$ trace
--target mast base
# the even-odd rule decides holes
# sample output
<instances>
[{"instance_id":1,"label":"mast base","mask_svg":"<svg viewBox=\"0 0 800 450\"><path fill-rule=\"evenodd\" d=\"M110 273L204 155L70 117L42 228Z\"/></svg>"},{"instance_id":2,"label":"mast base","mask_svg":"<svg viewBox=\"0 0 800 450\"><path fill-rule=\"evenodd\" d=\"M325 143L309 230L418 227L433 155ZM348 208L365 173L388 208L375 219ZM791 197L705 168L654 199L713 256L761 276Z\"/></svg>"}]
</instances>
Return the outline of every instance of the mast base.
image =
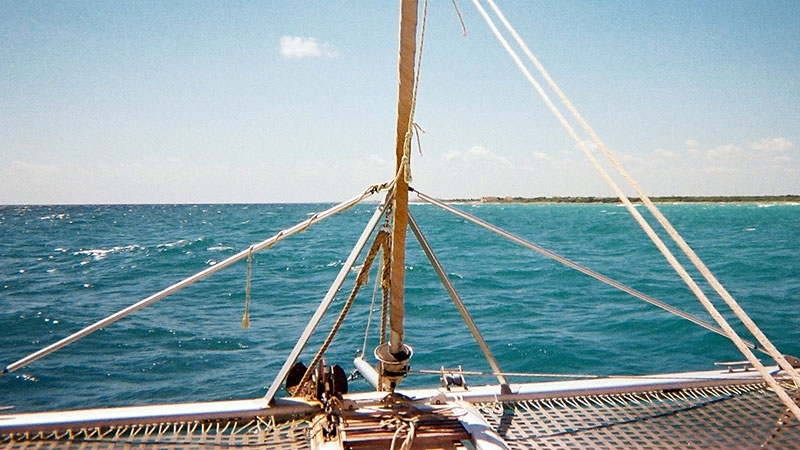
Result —
<instances>
[{"instance_id":1,"label":"mast base","mask_svg":"<svg viewBox=\"0 0 800 450\"><path fill-rule=\"evenodd\" d=\"M386 391L393 392L399 383L408 373L410 369L409 361L413 353L412 347L404 343L401 346L400 352L392 353L390 349L389 343L376 347L374 354L378 362L377 369L379 376L379 389Z\"/></svg>"}]
</instances>

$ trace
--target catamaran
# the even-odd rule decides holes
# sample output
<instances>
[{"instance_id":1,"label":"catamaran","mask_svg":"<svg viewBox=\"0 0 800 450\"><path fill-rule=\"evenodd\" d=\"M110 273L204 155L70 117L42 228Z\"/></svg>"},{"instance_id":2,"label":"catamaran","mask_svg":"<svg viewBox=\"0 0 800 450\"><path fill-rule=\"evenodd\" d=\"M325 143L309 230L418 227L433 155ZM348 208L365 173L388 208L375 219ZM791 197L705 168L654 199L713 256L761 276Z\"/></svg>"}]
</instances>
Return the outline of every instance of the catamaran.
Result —
<instances>
[{"instance_id":1,"label":"catamaran","mask_svg":"<svg viewBox=\"0 0 800 450\"><path fill-rule=\"evenodd\" d=\"M411 144L416 128L414 117L420 62L417 35L424 35L425 17L416 0L402 0L400 11L399 80L394 179L371 186L351 199L319 213L208 268L5 367L3 373L11 373L83 337L196 282L267 249L329 217L374 196L383 196L341 269L262 398L0 415L0 446L10 449L47 448L160 448L191 449L212 448L347 449L368 448L419 449L637 448L646 449L697 448L798 448L800 440L798 359L781 353L760 330L620 164L556 84L493 0L473 0L476 7L511 58L647 235L717 323L711 324L430 196L410 185ZM715 370L636 376L567 376L564 380L511 384L512 373L503 371L408 206L409 197L431 204L586 275L730 339L745 357L742 361L723 363ZM440 368L440 385L427 388L404 388L402 383L411 373L414 350L404 339L405 247L409 228L481 350L498 382L480 387L467 384L468 370ZM346 371L338 365L328 365L324 356L372 268L380 279L381 301L377 348L356 357L352 364L371 389L353 393ZM654 219L758 342L741 338L602 165L595 147L637 194ZM353 286L324 342L307 364L298 359L353 270L357 272ZM755 351L768 356L775 365L764 366ZM557 378L559 374L540 374L546 378Z\"/></svg>"}]
</instances>

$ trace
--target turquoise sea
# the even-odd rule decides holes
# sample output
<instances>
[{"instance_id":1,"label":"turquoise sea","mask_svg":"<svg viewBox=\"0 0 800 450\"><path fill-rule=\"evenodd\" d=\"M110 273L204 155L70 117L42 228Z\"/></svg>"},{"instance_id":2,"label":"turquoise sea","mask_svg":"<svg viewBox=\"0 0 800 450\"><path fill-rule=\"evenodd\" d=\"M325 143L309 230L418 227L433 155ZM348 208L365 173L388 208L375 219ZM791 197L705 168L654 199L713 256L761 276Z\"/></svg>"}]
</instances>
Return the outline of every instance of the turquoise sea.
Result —
<instances>
[{"instance_id":1,"label":"turquoise sea","mask_svg":"<svg viewBox=\"0 0 800 450\"><path fill-rule=\"evenodd\" d=\"M255 255L252 267L251 329L240 327L245 300L246 262L239 263L16 372L0 376L0 407L15 407L2 412L256 397L264 394L376 206L363 203ZM0 206L0 364L4 366L290 226L331 205L319 204ZM726 339L598 282L429 205L411 205L413 213L505 371L593 374L634 374L713 369L713 362L744 359ZM664 204L661 209L782 352L800 356L800 204ZM613 205L526 204L464 204L460 208L645 293L709 320L707 313L668 266L623 208ZM409 232L406 301L406 339L415 348L412 370L462 366L466 370L490 370L418 246ZM372 283L361 292L326 358L350 371L353 356L361 349L372 296ZM302 358L308 362L329 329L355 279L352 273ZM437 376L412 374L404 386L437 385ZM491 383L491 377L467 376L468 384ZM366 352L376 346L375 321ZM352 389L367 389L362 379L352 382Z\"/></svg>"}]
</instances>

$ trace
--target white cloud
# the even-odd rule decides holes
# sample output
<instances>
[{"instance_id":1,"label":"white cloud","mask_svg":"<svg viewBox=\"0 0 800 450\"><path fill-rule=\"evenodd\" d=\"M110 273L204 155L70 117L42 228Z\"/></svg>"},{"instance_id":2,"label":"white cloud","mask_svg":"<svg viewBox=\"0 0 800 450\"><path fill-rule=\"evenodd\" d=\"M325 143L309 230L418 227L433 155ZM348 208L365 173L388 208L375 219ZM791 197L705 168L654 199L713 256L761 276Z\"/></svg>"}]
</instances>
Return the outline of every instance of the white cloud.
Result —
<instances>
[{"instance_id":1,"label":"white cloud","mask_svg":"<svg viewBox=\"0 0 800 450\"><path fill-rule=\"evenodd\" d=\"M490 163L494 165L506 166L511 164L507 158L499 155L481 146L474 146L465 151L455 150L450 150L438 158L443 162L464 163Z\"/></svg>"},{"instance_id":2,"label":"white cloud","mask_svg":"<svg viewBox=\"0 0 800 450\"><path fill-rule=\"evenodd\" d=\"M503 165L510 165L509 159L498 155L481 146L473 146L464 153L463 158L464 162L488 162Z\"/></svg>"},{"instance_id":3,"label":"white cloud","mask_svg":"<svg viewBox=\"0 0 800 450\"><path fill-rule=\"evenodd\" d=\"M149 158L145 157L134 162L113 164L100 162L70 163L56 166L20 161L16 161L4 167L0 164L0 203L106 203L193 202L202 197L203 201L213 202L257 200L253 194L256 190L263 192L268 189L277 189L276 183L250 180L274 180L280 172L273 171L266 175L251 167L234 167L214 162L198 163L177 158ZM238 196L230 196L230 191L237 191Z\"/></svg>"},{"instance_id":4,"label":"white cloud","mask_svg":"<svg viewBox=\"0 0 800 450\"><path fill-rule=\"evenodd\" d=\"M584 148L588 149L591 152L593 152L599 148L595 143L595 142L589 139L586 139L582 141L582 145L576 143L575 148L581 151L582 153Z\"/></svg>"},{"instance_id":5,"label":"white cloud","mask_svg":"<svg viewBox=\"0 0 800 450\"><path fill-rule=\"evenodd\" d=\"M793 164L795 161L792 157L788 156L776 156L771 159L772 163L781 164Z\"/></svg>"},{"instance_id":6,"label":"white cloud","mask_svg":"<svg viewBox=\"0 0 800 450\"><path fill-rule=\"evenodd\" d=\"M543 161L555 161L555 158L551 156L546 153L536 151L532 151L532 156L534 160Z\"/></svg>"},{"instance_id":7,"label":"white cloud","mask_svg":"<svg viewBox=\"0 0 800 450\"><path fill-rule=\"evenodd\" d=\"M376 167L389 167L389 161L375 154L370 154L370 162Z\"/></svg>"},{"instance_id":8,"label":"white cloud","mask_svg":"<svg viewBox=\"0 0 800 450\"><path fill-rule=\"evenodd\" d=\"M779 138L765 138L755 142L751 142L747 144L748 148L753 150L771 152L783 152L793 148L793 143L785 138L777 137Z\"/></svg>"},{"instance_id":9,"label":"white cloud","mask_svg":"<svg viewBox=\"0 0 800 450\"><path fill-rule=\"evenodd\" d=\"M624 152L618 152L616 156L617 160L626 165L634 164L638 164L646 160L646 157L642 157L638 155L632 153Z\"/></svg>"},{"instance_id":10,"label":"white cloud","mask_svg":"<svg viewBox=\"0 0 800 450\"><path fill-rule=\"evenodd\" d=\"M287 59L314 58L322 57L331 58L337 57L340 54L327 43L320 45L314 37L287 36L280 37L280 52L281 56Z\"/></svg>"},{"instance_id":11,"label":"white cloud","mask_svg":"<svg viewBox=\"0 0 800 450\"><path fill-rule=\"evenodd\" d=\"M373 153L369 155L369 158L365 160L361 159L356 161L351 165L356 170L375 170L388 169L393 168L389 161Z\"/></svg>"},{"instance_id":12,"label":"white cloud","mask_svg":"<svg viewBox=\"0 0 800 450\"><path fill-rule=\"evenodd\" d=\"M717 147L708 151L707 154L708 157L713 159L720 158L728 158L737 156L742 153L742 149L732 144L726 144Z\"/></svg>"},{"instance_id":13,"label":"white cloud","mask_svg":"<svg viewBox=\"0 0 800 450\"><path fill-rule=\"evenodd\" d=\"M687 149L697 149L699 146L700 145L698 141L693 139L688 139L685 141L685 145Z\"/></svg>"},{"instance_id":14,"label":"white cloud","mask_svg":"<svg viewBox=\"0 0 800 450\"><path fill-rule=\"evenodd\" d=\"M456 150L450 150L442 156L442 160L445 161L452 161L459 160L461 157L461 152Z\"/></svg>"},{"instance_id":15,"label":"white cloud","mask_svg":"<svg viewBox=\"0 0 800 450\"><path fill-rule=\"evenodd\" d=\"M11 163L9 168L11 172L24 177L42 178L51 177L57 175L60 171L57 166L44 164L36 164L18 160L11 161Z\"/></svg>"},{"instance_id":16,"label":"white cloud","mask_svg":"<svg viewBox=\"0 0 800 450\"><path fill-rule=\"evenodd\" d=\"M657 148L653 153L656 157L663 159L674 159L678 157L678 154L670 150L665 149L661 148Z\"/></svg>"}]
</instances>

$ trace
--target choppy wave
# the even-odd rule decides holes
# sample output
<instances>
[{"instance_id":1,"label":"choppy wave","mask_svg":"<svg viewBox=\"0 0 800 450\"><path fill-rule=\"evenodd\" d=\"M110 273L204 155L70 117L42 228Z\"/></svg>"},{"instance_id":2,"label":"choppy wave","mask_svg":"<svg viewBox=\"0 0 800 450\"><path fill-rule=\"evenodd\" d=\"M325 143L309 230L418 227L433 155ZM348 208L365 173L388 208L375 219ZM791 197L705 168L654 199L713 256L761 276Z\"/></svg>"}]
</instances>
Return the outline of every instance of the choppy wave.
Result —
<instances>
[{"instance_id":1,"label":"choppy wave","mask_svg":"<svg viewBox=\"0 0 800 450\"><path fill-rule=\"evenodd\" d=\"M80 255L84 255L89 256L98 261L106 258L109 254L121 252L129 252L138 250L143 248L135 243L131 245L123 246L117 246L107 249L101 249L103 248L96 249L80 250L72 253L77 256Z\"/></svg>"},{"instance_id":2,"label":"choppy wave","mask_svg":"<svg viewBox=\"0 0 800 450\"><path fill-rule=\"evenodd\" d=\"M250 329L242 330L247 266L243 261L85 338L0 381L0 403L18 411L252 397L262 395L341 268L375 205L360 205L252 256ZM7 364L142 299L330 206L326 205L131 205L119 206L16 207L0 209L4 221L0 252L0 363ZM711 369L714 361L742 359L724 339L681 320L434 208L411 205L415 217L504 370L612 374ZM775 207L677 204L663 206L664 213L783 352L800 355L800 331L796 319L800 314L800 208L782 204ZM702 318L706 314L623 209L605 205L480 205L456 205L529 240ZM487 370L478 348L420 248L409 233L406 281L406 337L415 350L413 367L423 369L460 365L469 370ZM359 294L326 359L347 367L363 341L373 283ZM302 357L307 361L331 326L343 298L351 291L355 273L351 274ZM407 379L408 386L438 384L435 376ZM493 381L477 377L467 382L477 384ZM368 353L378 339L370 336Z\"/></svg>"}]
</instances>

